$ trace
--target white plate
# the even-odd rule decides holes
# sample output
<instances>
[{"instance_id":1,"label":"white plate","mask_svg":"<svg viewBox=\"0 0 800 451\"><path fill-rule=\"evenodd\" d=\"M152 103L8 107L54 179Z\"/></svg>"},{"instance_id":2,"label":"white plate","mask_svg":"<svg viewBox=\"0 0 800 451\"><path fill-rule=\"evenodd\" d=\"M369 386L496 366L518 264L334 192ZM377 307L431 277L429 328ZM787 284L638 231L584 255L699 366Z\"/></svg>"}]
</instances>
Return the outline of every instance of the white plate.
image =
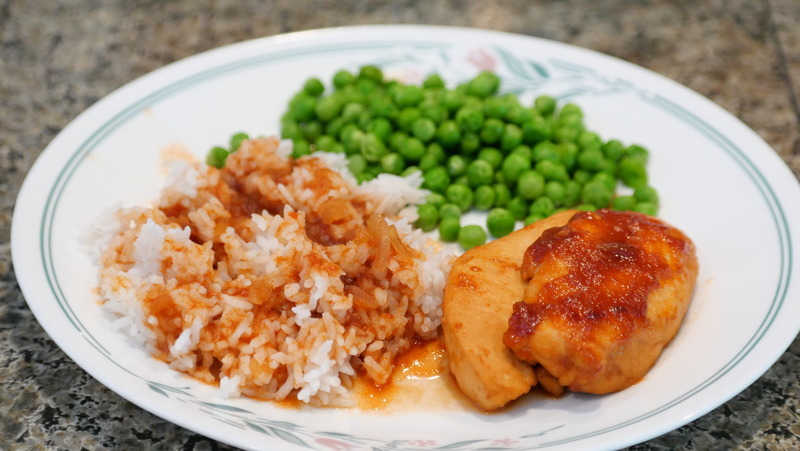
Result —
<instances>
[{"instance_id":1,"label":"white plate","mask_svg":"<svg viewBox=\"0 0 800 451\"><path fill-rule=\"evenodd\" d=\"M650 439L692 421L736 395L766 371L789 345L800 329L800 295L794 262L800 240L792 232L800 229L800 190L794 176L770 148L738 120L698 94L660 76L620 60L572 46L516 35L466 29L412 26L379 26L320 30L249 41L207 52L164 67L127 85L87 110L54 139L32 168L20 192L13 221L12 246L16 274L31 310L56 343L78 364L107 387L150 412L206 436L244 448L387 449L443 449L616 448ZM536 398L501 413L414 411L394 416L329 409L287 409L247 399L225 400L212 388L172 371L109 329L93 290L96 272L79 246L77 231L106 207L121 201L125 206L152 202L163 183L159 151L170 143L181 142L200 158L210 146L226 142L231 133L275 134L287 99L312 75L328 80L339 67L355 68L369 62L412 81L434 70L452 84L470 78L481 68L492 68L502 76L505 86L529 98L544 92L582 105L589 127L605 137L643 144L651 149L650 177L662 196L661 217L683 229L697 244L701 268L697 289L683 328L644 381L619 393L603 396L568 395L558 400Z\"/></svg>"}]
</instances>

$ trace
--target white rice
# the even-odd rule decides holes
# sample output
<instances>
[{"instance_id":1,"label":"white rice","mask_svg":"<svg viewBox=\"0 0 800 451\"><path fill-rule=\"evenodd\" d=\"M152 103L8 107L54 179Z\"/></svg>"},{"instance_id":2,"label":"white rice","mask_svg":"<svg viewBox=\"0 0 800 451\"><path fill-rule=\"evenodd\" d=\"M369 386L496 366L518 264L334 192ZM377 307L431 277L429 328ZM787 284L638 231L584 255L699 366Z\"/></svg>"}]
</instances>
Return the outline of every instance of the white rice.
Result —
<instances>
[{"instance_id":1,"label":"white rice","mask_svg":"<svg viewBox=\"0 0 800 451\"><path fill-rule=\"evenodd\" d=\"M267 399L284 399L290 396L314 405L347 405L347 391L359 367L373 382L384 383L391 373L395 356L409 347L413 338L436 338L441 322L441 302L446 276L454 254L431 244L428 237L410 226L415 204L423 202L427 193L421 189L421 173L400 177L385 174L357 187L341 154L320 153L295 161L288 158L292 143L269 138L245 141L238 152L231 155L224 170L177 161L171 171L156 208L113 209L84 235L100 265L99 290L105 308L116 316L110 327L127 334L173 368L219 386L223 396L235 397L242 394ZM382 247L387 235L373 235L393 228L401 240Z\"/></svg>"}]
</instances>

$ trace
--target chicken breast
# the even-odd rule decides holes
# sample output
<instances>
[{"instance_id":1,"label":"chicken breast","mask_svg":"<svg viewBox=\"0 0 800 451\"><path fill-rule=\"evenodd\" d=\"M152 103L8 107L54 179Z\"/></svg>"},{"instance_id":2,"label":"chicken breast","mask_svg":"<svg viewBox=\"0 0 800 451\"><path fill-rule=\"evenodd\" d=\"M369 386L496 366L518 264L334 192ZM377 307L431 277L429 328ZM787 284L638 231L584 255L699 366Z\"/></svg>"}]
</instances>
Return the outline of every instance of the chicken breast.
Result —
<instances>
[{"instance_id":1,"label":"chicken breast","mask_svg":"<svg viewBox=\"0 0 800 451\"><path fill-rule=\"evenodd\" d=\"M532 364L539 364L558 380L559 384L573 391L601 394L621 390L642 379L677 332L691 299L698 271L698 264L694 245L681 231L659 220L639 213L602 210L575 214L565 226L549 229L525 251L521 275L527 282L523 301L515 304L503 340L518 358Z\"/></svg>"},{"instance_id":2,"label":"chicken breast","mask_svg":"<svg viewBox=\"0 0 800 451\"><path fill-rule=\"evenodd\" d=\"M443 298L443 332L450 369L463 393L484 409L491 410L499 408L529 391L536 382L533 368L528 364L519 360L503 342L503 336L507 329L513 306L523 298L526 284L521 275L521 267L526 249L547 229L564 225L575 212L565 211L530 225L507 236L470 250L457 259L450 271Z\"/></svg>"}]
</instances>

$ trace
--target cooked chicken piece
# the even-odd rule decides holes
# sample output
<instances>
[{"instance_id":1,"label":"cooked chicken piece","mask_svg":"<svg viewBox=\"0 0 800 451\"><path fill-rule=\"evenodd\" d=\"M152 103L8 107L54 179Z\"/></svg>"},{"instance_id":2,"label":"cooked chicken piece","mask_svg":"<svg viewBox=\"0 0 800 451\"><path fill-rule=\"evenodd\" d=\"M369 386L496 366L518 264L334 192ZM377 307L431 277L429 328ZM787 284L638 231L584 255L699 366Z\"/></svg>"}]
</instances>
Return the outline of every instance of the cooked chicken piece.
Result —
<instances>
[{"instance_id":1,"label":"cooked chicken piece","mask_svg":"<svg viewBox=\"0 0 800 451\"><path fill-rule=\"evenodd\" d=\"M517 357L532 364L538 363L557 379L559 384L573 391L601 394L621 390L639 381L649 370L676 333L689 304L699 269L693 243L680 231L657 219L638 213L601 210L596 212L582 212L574 215L567 225L547 230L525 253L522 269L523 278L528 281L523 301L515 304L503 339Z\"/></svg>"},{"instance_id":2,"label":"cooked chicken piece","mask_svg":"<svg viewBox=\"0 0 800 451\"><path fill-rule=\"evenodd\" d=\"M445 290L443 302L443 330L450 369L463 393L485 410L494 410L525 393L537 382L531 366L518 360L503 343L503 335L507 328L513 305L522 299L526 284L521 277L520 269L525 251L546 229L564 225L575 211L559 213L492 242L472 249L461 256L452 266Z\"/></svg>"}]
</instances>

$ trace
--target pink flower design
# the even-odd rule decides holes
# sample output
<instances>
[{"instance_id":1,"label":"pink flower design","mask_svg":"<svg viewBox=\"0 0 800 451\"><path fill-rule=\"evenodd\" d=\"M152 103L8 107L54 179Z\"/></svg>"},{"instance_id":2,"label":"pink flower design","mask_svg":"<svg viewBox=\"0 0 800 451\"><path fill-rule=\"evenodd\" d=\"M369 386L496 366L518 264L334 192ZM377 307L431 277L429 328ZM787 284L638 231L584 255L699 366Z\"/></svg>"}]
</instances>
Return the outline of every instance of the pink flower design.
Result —
<instances>
[{"instance_id":1,"label":"pink flower design","mask_svg":"<svg viewBox=\"0 0 800 451\"><path fill-rule=\"evenodd\" d=\"M436 442L432 440L415 440L408 443L411 446L421 448L431 447L436 445Z\"/></svg>"},{"instance_id":2,"label":"pink flower design","mask_svg":"<svg viewBox=\"0 0 800 451\"><path fill-rule=\"evenodd\" d=\"M470 52L467 58L468 61L481 70L485 70L490 71L495 69L497 63L495 59L491 54L486 51L482 49L475 49Z\"/></svg>"},{"instance_id":3,"label":"pink flower design","mask_svg":"<svg viewBox=\"0 0 800 451\"><path fill-rule=\"evenodd\" d=\"M492 446L503 446L507 447L515 445L518 442L515 440L505 438L507 439L497 439L491 442Z\"/></svg>"},{"instance_id":4,"label":"pink flower design","mask_svg":"<svg viewBox=\"0 0 800 451\"><path fill-rule=\"evenodd\" d=\"M355 448L355 446L349 443L334 439L328 438L316 438L315 441L324 447L338 451L348 451Z\"/></svg>"}]
</instances>

